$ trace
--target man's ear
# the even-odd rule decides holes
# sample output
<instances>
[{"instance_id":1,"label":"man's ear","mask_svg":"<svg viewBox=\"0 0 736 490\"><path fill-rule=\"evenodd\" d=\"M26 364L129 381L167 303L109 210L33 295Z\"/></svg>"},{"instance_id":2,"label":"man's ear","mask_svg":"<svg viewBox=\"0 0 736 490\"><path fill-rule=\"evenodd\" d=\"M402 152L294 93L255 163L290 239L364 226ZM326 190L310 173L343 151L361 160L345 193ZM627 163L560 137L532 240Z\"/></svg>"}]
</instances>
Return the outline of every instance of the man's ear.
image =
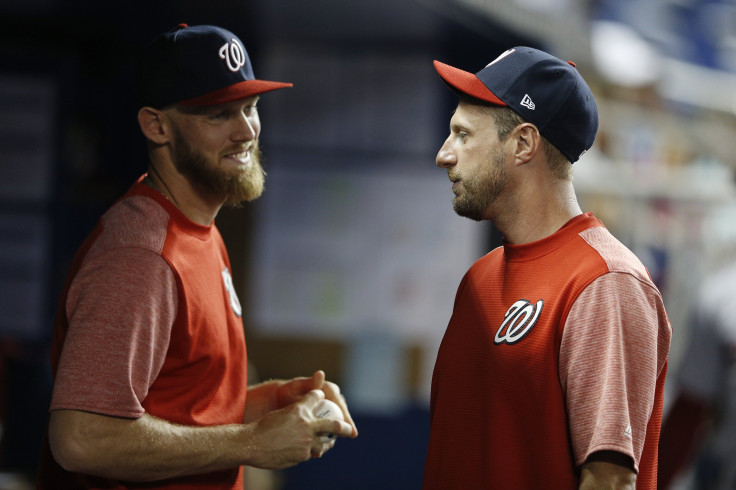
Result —
<instances>
[{"instance_id":1,"label":"man's ear","mask_svg":"<svg viewBox=\"0 0 736 490\"><path fill-rule=\"evenodd\" d=\"M142 132L146 138L154 143L161 144L167 143L169 140L168 132L166 129L167 124L166 115L162 112L151 107L142 107L138 113L138 121Z\"/></svg>"},{"instance_id":2,"label":"man's ear","mask_svg":"<svg viewBox=\"0 0 736 490\"><path fill-rule=\"evenodd\" d=\"M541 149L542 145L541 136L537 128L532 124L528 123L524 123L515 128L512 135L516 144L514 155L516 164L521 165L525 164L532 160Z\"/></svg>"}]
</instances>

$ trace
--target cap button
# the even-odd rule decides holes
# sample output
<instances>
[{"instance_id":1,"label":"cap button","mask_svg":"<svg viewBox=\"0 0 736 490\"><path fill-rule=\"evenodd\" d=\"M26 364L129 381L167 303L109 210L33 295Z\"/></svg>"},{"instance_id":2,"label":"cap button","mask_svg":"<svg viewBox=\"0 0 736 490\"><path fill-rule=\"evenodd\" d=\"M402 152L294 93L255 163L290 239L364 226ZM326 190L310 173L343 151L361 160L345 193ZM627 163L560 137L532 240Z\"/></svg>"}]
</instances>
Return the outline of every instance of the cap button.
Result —
<instances>
[{"instance_id":1,"label":"cap button","mask_svg":"<svg viewBox=\"0 0 736 490\"><path fill-rule=\"evenodd\" d=\"M178 28L187 28L188 26L188 24L184 23L180 23L179 25L178 23Z\"/></svg>"},{"instance_id":2,"label":"cap button","mask_svg":"<svg viewBox=\"0 0 736 490\"><path fill-rule=\"evenodd\" d=\"M572 61L567 61L568 64L576 68L576 64Z\"/></svg>"}]
</instances>

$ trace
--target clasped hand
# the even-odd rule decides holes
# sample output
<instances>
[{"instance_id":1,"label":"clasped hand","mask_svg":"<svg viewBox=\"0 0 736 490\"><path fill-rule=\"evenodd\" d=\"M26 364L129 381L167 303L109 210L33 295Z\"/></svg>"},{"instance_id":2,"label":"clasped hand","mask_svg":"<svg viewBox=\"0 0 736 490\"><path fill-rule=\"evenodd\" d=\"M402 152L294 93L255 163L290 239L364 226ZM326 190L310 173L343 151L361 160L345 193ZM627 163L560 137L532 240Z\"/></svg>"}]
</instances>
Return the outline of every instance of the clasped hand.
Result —
<instances>
[{"instance_id":1,"label":"clasped hand","mask_svg":"<svg viewBox=\"0 0 736 490\"><path fill-rule=\"evenodd\" d=\"M320 457L335 445L336 439L327 440L320 438L320 434L331 433L338 437L357 437L358 431L347 408L345 400L336 384L325 380L324 371L318 371L310 378L295 378L289 381L264 383L274 389L272 399L265 413L254 422L256 443L261 450L258 458L250 465L264 468L277 469L286 468L315 457ZM335 402L342 409L344 421L326 418L318 418L314 413L314 409L325 398Z\"/></svg>"}]
</instances>

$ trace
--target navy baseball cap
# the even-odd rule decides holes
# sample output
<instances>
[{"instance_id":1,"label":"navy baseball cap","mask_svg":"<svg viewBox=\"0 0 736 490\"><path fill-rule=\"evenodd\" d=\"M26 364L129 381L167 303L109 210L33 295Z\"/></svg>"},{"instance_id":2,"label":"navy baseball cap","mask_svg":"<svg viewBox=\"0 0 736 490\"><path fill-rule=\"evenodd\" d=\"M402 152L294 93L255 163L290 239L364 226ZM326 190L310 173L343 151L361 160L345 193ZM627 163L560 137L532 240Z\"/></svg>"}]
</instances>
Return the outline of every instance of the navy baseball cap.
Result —
<instances>
[{"instance_id":1,"label":"navy baseball cap","mask_svg":"<svg viewBox=\"0 0 736 490\"><path fill-rule=\"evenodd\" d=\"M532 48L520 46L507 50L475 75L435 60L434 67L448 86L455 91L496 105L509 107L527 121L535 125L544 137L574 163L593 145L598 127L598 110L592 92L572 62L565 62L545 52Z\"/></svg>"},{"instance_id":2,"label":"navy baseball cap","mask_svg":"<svg viewBox=\"0 0 736 490\"><path fill-rule=\"evenodd\" d=\"M250 97L274 90L294 86L290 83L261 80L255 78L249 57L240 39L228 30L212 25L191 26L181 24L175 28L157 37L142 54L135 75L134 86L138 106L166 107L176 103L193 106L214 105Z\"/></svg>"}]
</instances>

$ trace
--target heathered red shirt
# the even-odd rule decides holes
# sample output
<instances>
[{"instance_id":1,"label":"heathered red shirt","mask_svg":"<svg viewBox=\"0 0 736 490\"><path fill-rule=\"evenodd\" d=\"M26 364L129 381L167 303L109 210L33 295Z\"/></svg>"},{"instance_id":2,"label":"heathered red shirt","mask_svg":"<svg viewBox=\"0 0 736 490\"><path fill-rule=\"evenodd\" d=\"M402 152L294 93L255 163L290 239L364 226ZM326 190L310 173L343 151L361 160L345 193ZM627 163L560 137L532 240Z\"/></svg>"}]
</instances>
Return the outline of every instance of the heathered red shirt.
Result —
<instances>
[{"instance_id":1,"label":"heathered red shirt","mask_svg":"<svg viewBox=\"0 0 736 490\"><path fill-rule=\"evenodd\" d=\"M474 489L577 489L580 466L591 453L601 450L619 451L631 458L638 473L637 488L656 490L657 450L671 329L660 294L641 263L590 214L578 216L555 234L539 241L519 246L505 244L474 263L459 286L452 315L438 353L433 377L431 401L431 428L423 490Z\"/></svg>"},{"instance_id":2,"label":"heathered red shirt","mask_svg":"<svg viewBox=\"0 0 736 490\"><path fill-rule=\"evenodd\" d=\"M146 413L178 424L200 426L242 423L247 389L247 360L240 304L233 288L228 257L222 237L215 226L202 226L192 222L158 192L139 181L102 218L75 258L59 306L52 347L52 367L55 379L51 410L70 409L126 418L137 418ZM40 489L101 488L136 488L136 484L110 481L66 472L54 462L47 447L40 474ZM242 489L242 475L239 467L228 471L143 485L147 488L185 489Z\"/></svg>"}]
</instances>

